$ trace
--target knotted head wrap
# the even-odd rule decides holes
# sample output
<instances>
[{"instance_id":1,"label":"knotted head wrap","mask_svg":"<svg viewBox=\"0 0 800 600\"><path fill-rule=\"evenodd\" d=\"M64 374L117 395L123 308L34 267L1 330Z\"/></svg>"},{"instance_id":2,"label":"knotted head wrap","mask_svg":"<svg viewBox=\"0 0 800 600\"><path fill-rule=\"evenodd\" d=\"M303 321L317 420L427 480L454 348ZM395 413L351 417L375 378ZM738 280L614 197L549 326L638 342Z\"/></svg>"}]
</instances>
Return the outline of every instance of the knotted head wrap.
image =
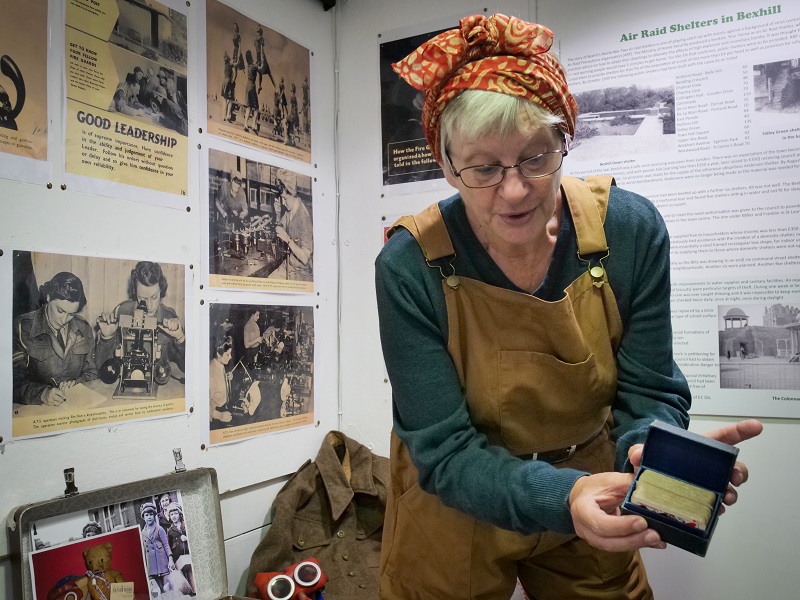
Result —
<instances>
[{"instance_id":1,"label":"knotted head wrap","mask_svg":"<svg viewBox=\"0 0 800 600\"><path fill-rule=\"evenodd\" d=\"M446 31L426 42L402 60L392 65L394 69L407 83L426 94L421 117L426 137L436 161L441 161L439 138L439 119L446 105L466 89L486 90L529 99L553 114L563 118L566 131L573 138L578 110L577 103L568 89L564 72L558 60L548 52L553 42L553 34L547 27L497 13L489 17L474 15L461 19L459 28Z\"/></svg>"}]
</instances>

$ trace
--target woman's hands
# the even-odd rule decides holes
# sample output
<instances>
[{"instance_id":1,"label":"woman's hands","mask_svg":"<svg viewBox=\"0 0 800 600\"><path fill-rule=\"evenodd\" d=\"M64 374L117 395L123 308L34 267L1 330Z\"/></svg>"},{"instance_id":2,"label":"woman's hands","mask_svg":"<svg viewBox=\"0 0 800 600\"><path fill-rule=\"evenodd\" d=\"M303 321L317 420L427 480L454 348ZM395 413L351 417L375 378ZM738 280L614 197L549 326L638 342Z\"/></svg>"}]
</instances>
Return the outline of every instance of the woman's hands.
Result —
<instances>
[{"instance_id":1,"label":"woman's hands","mask_svg":"<svg viewBox=\"0 0 800 600\"><path fill-rule=\"evenodd\" d=\"M569 496L569 506L577 535L593 546L608 551L624 551L646 547L666 548L656 531L649 529L644 518L636 515L621 515L619 508L623 501L634 478L632 473L607 472L583 477L577 480Z\"/></svg>"}]
</instances>

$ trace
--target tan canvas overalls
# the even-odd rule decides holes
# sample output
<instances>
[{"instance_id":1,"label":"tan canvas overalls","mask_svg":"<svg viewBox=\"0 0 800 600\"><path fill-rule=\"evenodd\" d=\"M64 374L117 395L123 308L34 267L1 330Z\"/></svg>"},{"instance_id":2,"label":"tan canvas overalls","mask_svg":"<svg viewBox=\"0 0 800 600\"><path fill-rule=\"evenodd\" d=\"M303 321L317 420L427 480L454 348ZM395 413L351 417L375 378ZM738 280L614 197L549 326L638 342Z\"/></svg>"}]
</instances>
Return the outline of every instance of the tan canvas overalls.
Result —
<instances>
[{"instance_id":1,"label":"tan canvas overalls","mask_svg":"<svg viewBox=\"0 0 800 600\"><path fill-rule=\"evenodd\" d=\"M614 295L604 274L596 258L608 255L603 224L612 178L587 178L587 183L565 176L561 183L573 218L580 257L595 257L585 272L568 286L562 299L551 302L463 277L442 279L449 327L448 348L466 396L472 423L495 444L505 447L516 456L572 456L556 465L594 472L614 470L615 447L607 436L610 408L616 393L616 352L623 330ZM526 536L492 526L442 504L437 497L422 491L406 448L393 431L391 449L392 486L387 504L381 561L381 597L385 600L476 599L509 600L518 577L535 600L577 598L651 598L651 594L638 553L609 553L596 550L575 536L550 532ZM436 259L455 254L437 204L414 217L405 217L396 223L409 229L418 241L430 265ZM564 449L576 445L574 455Z\"/></svg>"}]
</instances>

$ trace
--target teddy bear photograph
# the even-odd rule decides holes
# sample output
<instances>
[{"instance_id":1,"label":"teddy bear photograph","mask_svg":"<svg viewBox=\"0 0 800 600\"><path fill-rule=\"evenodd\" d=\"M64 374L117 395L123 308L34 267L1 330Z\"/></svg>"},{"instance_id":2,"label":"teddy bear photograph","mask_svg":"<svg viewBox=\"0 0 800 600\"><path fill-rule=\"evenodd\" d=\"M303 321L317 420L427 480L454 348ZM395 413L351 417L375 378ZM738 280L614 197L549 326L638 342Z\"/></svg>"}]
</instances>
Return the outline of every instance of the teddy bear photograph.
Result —
<instances>
[{"instance_id":1,"label":"teddy bear photograph","mask_svg":"<svg viewBox=\"0 0 800 600\"><path fill-rule=\"evenodd\" d=\"M150 600L176 600L196 596L197 590L192 564L190 539L184 514L183 498L179 490L169 490L115 504L39 520L31 524L29 540L32 548L44 553L50 548L70 546L71 571L45 566L42 571L52 572L42 598L48 600L111 600L108 590L115 584L135 582L134 590L137 600L142 589ZM133 578L124 562L130 554L138 554L137 575L141 571L140 581ZM125 545L109 537L117 533L130 530L134 533L127 533ZM79 544L80 568L75 567L75 544ZM52 563L48 560L39 558L46 566Z\"/></svg>"},{"instance_id":2,"label":"teddy bear photograph","mask_svg":"<svg viewBox=\"0 0 800 600\"><path fill-rule=\"evenodd\" d=\"M142 551L140 530L135 526L104 534L92 535L75 542L66 543L55 547L46 547L31 553L30 562L36 600L110 600L113 594L126 591L136 600L144 600L151 597L144 557Z\"/></svg>"}]
</instances>

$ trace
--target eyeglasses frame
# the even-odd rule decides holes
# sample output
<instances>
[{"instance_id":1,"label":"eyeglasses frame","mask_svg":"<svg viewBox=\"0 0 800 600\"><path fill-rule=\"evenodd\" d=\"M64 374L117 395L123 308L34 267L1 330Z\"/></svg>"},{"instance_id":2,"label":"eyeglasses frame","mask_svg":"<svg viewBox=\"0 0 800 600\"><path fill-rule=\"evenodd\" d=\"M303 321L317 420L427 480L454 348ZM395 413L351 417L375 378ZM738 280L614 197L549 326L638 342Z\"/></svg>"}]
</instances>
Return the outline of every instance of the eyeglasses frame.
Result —
<instances>
[{"instance_id":1,"label":"eyeglasses frame","mask_svg":"<svg viewBox=\"0 0 800 600\"><path fill-rule=\"evenodd\" d=\"M458 170L454 166L448 150L446 148L444 151L446 157L451 171L454 176L459 178L465 186L471 189L486 189L501 184L504 178L507 170L516 168L520 174L527 179L536 179L546 177L553 174L560 169L563 164L563 158L567 156L569 152L566 143L566 139L562 136L564 144L564 148L560 150L546 152L537 154L528 158L524 159L516 164L508 166L497 164L493 164L471 165ZM482 167L502 167L503 169L500 180L496 183L485 186L471 186L466 183L460 175L464 170ZM528 161L549 154L561 154L561 161L556 169L548 173L540 175L528 176L523 173L520 167L521 164Z\"/></svg>"}]
</instances>

